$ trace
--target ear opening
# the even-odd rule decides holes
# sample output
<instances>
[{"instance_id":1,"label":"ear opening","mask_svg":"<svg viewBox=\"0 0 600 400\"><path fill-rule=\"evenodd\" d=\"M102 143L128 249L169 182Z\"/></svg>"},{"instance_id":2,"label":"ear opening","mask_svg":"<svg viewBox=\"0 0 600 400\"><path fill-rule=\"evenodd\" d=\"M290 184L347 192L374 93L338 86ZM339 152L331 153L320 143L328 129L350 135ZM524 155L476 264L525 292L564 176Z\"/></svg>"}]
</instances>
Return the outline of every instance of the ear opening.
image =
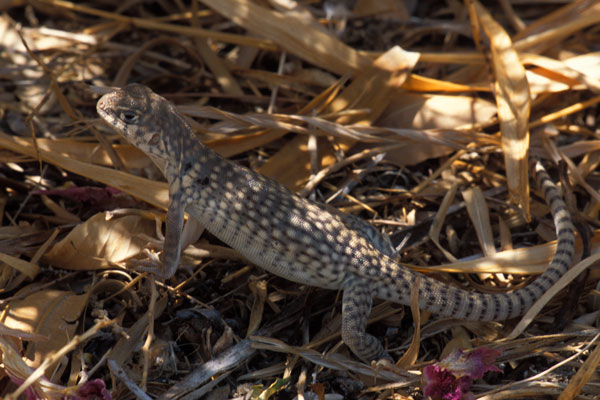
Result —
<instances>
[{"instance_id":1,"label":"ear opening","mask_svg":"<svg viewBox=\"0 0 600 400\"><path fill-rule=\"evenodd\" d=\"M154 146L158 145L158 144L160 140L160 134L158 133L154 133L148 142L149 145Z\"/></svg>"}]
</instances>

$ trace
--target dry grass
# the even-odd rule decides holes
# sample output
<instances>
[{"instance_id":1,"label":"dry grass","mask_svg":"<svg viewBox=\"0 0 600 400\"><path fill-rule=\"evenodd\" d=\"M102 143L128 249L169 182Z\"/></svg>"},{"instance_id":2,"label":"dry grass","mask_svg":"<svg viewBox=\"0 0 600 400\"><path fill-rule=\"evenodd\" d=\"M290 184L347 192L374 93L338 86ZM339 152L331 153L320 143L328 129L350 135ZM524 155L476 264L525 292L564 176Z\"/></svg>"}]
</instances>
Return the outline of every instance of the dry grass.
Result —
<instances>
[{"instance_id":1,"label":"dry grass","mask_svg":"<svg viewBox=\"0 0 600 400\"><path fill-rule=\"evenodd\" d=\"M201 396L218 399L258 396L287 399L305 393L371 399L422 398L421 369L456 348L492 347L504 350L497 364L503 370L477 382L472 391L486 399L531 398L591 399L600 397L598 330L598 280L600 131L597 126L600 97L600 5L597 1L541 2L533 0L486 2L421 1L412 10L400 0L359 0L349 8L327 8L321 1L202 0L198 1L112 1L6 0L0 6L8 12L0 17L0 216L0 296L3 308L0 318L0 397L15 398L28 386L47 399L67 393L83 380L110 387L113 398ZM541 198L529 184L528 157L543 157L561 186L579 230L577 266L521 322L481 323L438 319L397 304L375 303L370 328L398 361L399 368L380 369L358 362L340 342L340 293L295 285L252 266L208 234L185 251L184 268L166 285L126 269L127 260L156 245L169 196L163 178L142 153L123 141L94 114L100 88L133 82L144 83L176 103L209 147L312 198L369 221L391 237L395 245L402 243L401 263L447 282L485 292L504 292L528 283L524 275L541 273L554 255L553 227Z\"/></svg>"}]
</instances>

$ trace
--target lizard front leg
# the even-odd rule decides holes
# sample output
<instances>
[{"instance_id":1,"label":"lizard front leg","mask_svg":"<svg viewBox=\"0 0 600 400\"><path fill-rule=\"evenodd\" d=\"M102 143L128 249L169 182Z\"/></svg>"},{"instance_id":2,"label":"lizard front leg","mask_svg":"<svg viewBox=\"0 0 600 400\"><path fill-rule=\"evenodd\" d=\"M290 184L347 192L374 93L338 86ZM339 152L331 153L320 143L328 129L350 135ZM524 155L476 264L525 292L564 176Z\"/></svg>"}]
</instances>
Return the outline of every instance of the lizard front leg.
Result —
<instances>
[{"instance_id":1,"label":"lizard front leg","mask_svg":"<svg viewBox=\"0 0 600 400\"><path fill-rule=\"evenodd\" d=\"M182 246L181 237L184 224L185 210L183 199L183 192L181 186L181 178L178 177L169 184L169 199L170 199L165 222L165 240L163 245L162 262L162 274L158 274L161 278L166 279L172 277L175 273L179 264Z\"/></svg>"},{"instance_id":2,"label":"lizard front leg","mask_svg":"<svg viewBox=\"0 0 600 400\"><path fill-rule=\"evenodd\" d=\"M357 277L353 276L346 280L344 287L342 305L342 329L341 334L344 342L358 357L367 362L383 359L391 360L391 358L384 349L378 339L366 332L367 322L372 306L372 289L370 283Z\"/></svg>"},{"instance_id":3,"label":"lizard front leg","mask_svg":"<svg viewBox=\"0 0 600 400\"><path fill-rule=\"evenodd\" d=\"M185 206L183 200L183 193L181 189L181 177L176 177L169 183L169 203L167 211L165 225L166 225L161 262L159 263L153 260L138 261L135 269L153 273L158 277L164 280L172 277L175 273L179 265L181 249L182 248L181 239L184 222L185 210Z\"/></svg>"}]
</instances>

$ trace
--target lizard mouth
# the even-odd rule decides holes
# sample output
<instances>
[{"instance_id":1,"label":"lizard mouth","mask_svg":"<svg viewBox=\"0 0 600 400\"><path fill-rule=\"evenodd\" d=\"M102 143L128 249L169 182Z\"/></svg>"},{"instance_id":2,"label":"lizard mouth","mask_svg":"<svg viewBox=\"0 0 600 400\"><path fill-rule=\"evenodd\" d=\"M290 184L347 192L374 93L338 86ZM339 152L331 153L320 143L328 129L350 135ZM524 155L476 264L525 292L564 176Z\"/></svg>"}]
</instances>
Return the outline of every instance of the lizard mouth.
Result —
<instances>
[{"instance_id":1,"label":"lizard mouth","mask_svg":"<svg viewBox=\"0 0 600 400\"><path fill-rule=\"evenodd\" d=\"M98 113L101 117L105 118L110 114L107 110L106 101L106 96L103 96L98 100L96 108Z\"/></svg>"},{"instance_id":2,"label":"lizard mouth","mask_svg":"<svg viewBox=\"0 0 600 400\"><path fill-rule=\"evenodd\" d=\"M97 110L98 114L103 118L106 119L108 115L108 113L101 107L100 103L98 103Z\"/></svg>"},{"instance_id":3,"label":"lizard mouth","mask_svg":"<svg viewBox=\"0 0 600 400\"><path fill-rule=\"evenodd\" d=\"M119 130L123 130L125 128L123 123L116 116L114 112L110 111L110 106L106 103L110 103L110 98L106 97L111 95L109 93L100 98L97 104L96 109L101 118L109 124L113 126Z\"/></svg>"}]
</instances>

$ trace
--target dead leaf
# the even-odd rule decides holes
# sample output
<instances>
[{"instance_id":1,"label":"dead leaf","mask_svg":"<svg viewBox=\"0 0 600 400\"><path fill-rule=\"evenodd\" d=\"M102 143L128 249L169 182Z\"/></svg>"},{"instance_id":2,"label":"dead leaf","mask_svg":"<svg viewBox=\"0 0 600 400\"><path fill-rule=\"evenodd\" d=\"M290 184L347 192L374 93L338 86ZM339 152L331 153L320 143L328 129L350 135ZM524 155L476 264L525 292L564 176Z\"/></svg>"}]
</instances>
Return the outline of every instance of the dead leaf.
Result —
<instances>
[{"instance_id":1,"label":"dead leaf","mask_svg":"<svg viewBox=\"0 0 600 400\"><path fill-rule=\"evenodd\" d=\"M206 5L242 27L263 37L275 40L286 51L327 70L342 74L363 69L371 64L371 59L365 55L346 45L333 35L325 31L316 21L298 17L295 13L286 14L269 9L247 0L200 0Z\"/></svg>"},{"instance_id":2,"label":"dead leaf","mask_svg":"<svg viewBox=\"0 0 600 400\"><path fill-rule=\"evenodd\" d=\"M421 284L421 277L417 276L414 283L411 288L410 304L411 312L413 318L414 330L410 346L400 359L396 363L397 366L405 369L413 365L417 359L420 346L421 332L421 313L419 305L419 295Z\"/></svg>"},{"instance_id":3,"label":"dead leaf","mask_svg":"<svg viewBox=\"0 0 600 400\"><path fill-rule=\"evenodd\" d=\"M461 126L466 127L474 125L483 125L490 122L497 111L496 105L484 99L468 96L435 95L414 93L400 91L395 93L386 110L376 122L377 126L397 128L430 129L454 129ZM442 145L425 141L417 143L409 143L401 150L389 151L386 158L398 165L415 165L423 161L452 153L456 149Z\"/></svg>"},{"instance_id":4,"label":"dead leaf","mask_svg":"<svg viewBox=\"0 0 600 400\"><path fill-rule=\"evenodd\" d=\"M465 201L466 207L470 218L477 235L479 243L485 256L493 256L496 252L490 218L489 216L489 212L483 193L479 187L473 187L461 192Z\"/></svg>"},{"instance_id":5,"label":"dead leaf","mask_svg":"<svg viewBox=\"0 0 600 400\"><path fill-rule=\"evenodd\" d=\"M30 366L37 367L51 353L61 348L72 339L78 325L77 321L87 302L90 293L79 295L66 291L45 289L26 296L24 299L11 300L1 320L7 327L48 337L47 341L32 342L28 344L25 356L31 360ZM19 293L28 293L34 286L29 285L23 288Z\"/></svg>"},{"instance_id":6,"label":"dead leaf","mask_svg":"<svg viewBox=\"0 0 600 400\"><path fill-rule=\"evenodd\" d=\"M523 208L525 214L529 219L529 184L528 165L529 131L528 126L531 104L529 86L526 78L525 69L522 64L509 36L503 28L479 2L475 1L471 4L478 19L490 42L491 58L495 76L494 85L495 96L497 101L503 151L505 160L507 183L512 200Z\"/></svg>"},{"instance_id":7,"label":"dead leaf","mask_svg":"<svg viewBox=\"0 0 600 400\"><path fill-rule=\"evenodd\" d=\"M110 263L118 263L137 255L148 243L138 237L141 233L151 237L155 231L155 222L133 215L109 219L105 213L99 213L77 226L63 239L52 248L44 257L46 261L60 268L75 270L92 270L109 268Z\"/></svg>"},{"instance_id":8,"label":"dead leaf","mask_svg":"<svg viewBox=\"0 0 600 400\"><path fill-rule=\"evenodd\" d=\"M369 113L358 120L347 117L342 117L335 122L343 124L353 124L370 125L381 115L387 106L394 91L402 85L410 71L418 61L418 54L404 51L399 48L392 48L374 62L371 66L360 73L346 89L341 92L324 113L336 113L344 110L369 108ZM265 164L258 171L275 179L294 190L300 189L311 173L309 159L306 144L308 139L304 136L295 138L289 142ZM322 149L327 147L324 141L320 141L319 150L326 154L318 154L322 169L332 164L337 160L330 151ZM348 150L355 142L351 140L339 140L338 145L344 150Z\"/></svg>"},{"instance_id":9,"label":"dead leaf","mask_svg":"<svg viewBox=\"0 0 600 400\"><path fill-rule=\"evenodd\" d=\"M23 260L17 257L12 256L4 253L0 253L0 262L1 262L20 272L24 274L31 279L35 278L39 271L39 267L34 263Z\"/></svg>"},{"instance_id":10,"label":"dead leaf","mask_svg":"<svg viewBox=\"0 0 600 400\"><path fill-rule=\"evenodd\" d=\"M246 336L247 337L251 335L258 330L262 321L265 302L267 297L267 282L264 280L253 280L249 282L250 291L251 290L254 297L247 331Z\"/></svg>"}]
</instances>

